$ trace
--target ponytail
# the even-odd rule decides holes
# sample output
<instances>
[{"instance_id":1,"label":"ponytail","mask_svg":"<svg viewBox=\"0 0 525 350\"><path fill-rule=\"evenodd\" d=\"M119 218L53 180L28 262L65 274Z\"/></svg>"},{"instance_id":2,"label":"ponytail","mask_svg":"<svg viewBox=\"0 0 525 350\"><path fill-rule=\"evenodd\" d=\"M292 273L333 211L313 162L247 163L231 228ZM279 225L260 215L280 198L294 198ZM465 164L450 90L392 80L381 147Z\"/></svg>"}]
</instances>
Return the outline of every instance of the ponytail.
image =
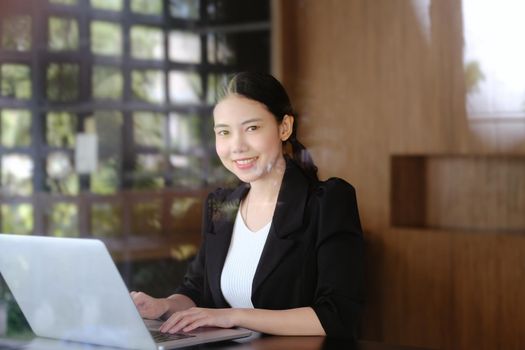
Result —
<instances>
[{"instance_id":1,"label":"ponytail","mask_svg":"<svg viewBox=\"0 0 525 350\"><path fill-rule=\"evenodd\" d=\"M295 133L293 133L289 140L292 150L292 158L297 164L302 169L309 179L316 182L319 181L317 173L318 173L318 168L314 163L310 153L302 143L297 140Z\"/></svg>"}]
</instances>

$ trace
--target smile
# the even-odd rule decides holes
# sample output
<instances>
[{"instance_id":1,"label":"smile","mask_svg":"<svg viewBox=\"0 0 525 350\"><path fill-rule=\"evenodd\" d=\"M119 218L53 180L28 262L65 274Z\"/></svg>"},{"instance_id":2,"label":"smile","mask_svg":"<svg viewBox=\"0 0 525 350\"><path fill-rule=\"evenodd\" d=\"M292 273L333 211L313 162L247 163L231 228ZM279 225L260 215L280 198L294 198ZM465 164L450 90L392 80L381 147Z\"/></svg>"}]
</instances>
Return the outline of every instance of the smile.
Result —
<instances>
[{"instance_id":1,"label":"smile","mask_svg":"<svg viewBox=\"0 0 525 350\"><path fill-rule=\"evenodd\" d=\"M251 166L258 158L259 157L252 157L254 158L249 158L234 160L234 162L238 167L243 168Z\"/></svg>"}]
</instances>

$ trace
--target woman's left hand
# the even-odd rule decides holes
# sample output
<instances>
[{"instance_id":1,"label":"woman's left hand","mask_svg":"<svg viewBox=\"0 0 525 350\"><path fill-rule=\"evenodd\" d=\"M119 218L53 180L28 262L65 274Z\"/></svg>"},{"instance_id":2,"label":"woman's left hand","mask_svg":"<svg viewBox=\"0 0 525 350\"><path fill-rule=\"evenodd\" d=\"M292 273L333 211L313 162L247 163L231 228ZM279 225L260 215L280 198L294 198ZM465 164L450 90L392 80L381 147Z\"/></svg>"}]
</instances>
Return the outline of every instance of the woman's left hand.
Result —
<instances>
[{"instance_id":1,"label":"woman's left hand","mask_svg":"<svg viewBox=\"0 0 525 350\"><path fill-rule=\"evenodd\" d=\"M160 332L172 333L181 332L179 331L188 332L200 327L207 326L213 326L223 328L230 328L235 326L234 317L235 309L228 308L226 309L216 309L193 307L192 308L172 314L167 321L164 322L160 328Z\"/></svg>"}]
</instances>

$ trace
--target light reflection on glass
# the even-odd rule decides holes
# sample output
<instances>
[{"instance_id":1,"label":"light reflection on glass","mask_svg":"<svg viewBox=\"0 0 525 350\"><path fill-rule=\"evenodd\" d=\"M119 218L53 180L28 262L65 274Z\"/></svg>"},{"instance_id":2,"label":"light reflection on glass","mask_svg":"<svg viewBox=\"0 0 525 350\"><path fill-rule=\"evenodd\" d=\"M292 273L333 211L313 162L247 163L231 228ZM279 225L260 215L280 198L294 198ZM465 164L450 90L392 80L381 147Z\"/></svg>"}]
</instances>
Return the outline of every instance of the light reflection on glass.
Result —
<instances>
[{"instance_id":1,"label":"light reflection on glass","mask_svg":"<svg viewBox=\"0 0 525 350\"><path fill-rule=\"evenodd\" d=\"M169 38L169 54L170 60L187 63L201 63L201 42L200 37L198 34L180 31L171 31Z\"/></svg>"},{"instance_id":2,"label":"light reflection on glass","mask_svg":"<svg viewBox=\"0 0 525 350\"><path fill-rule=\"evenodd\" d=\"M509 0L504 0L496 2L485 0L463 0L464 48L464 55L465 77L467 97L467 110L471 129L485 140L501 148L508 148L525 139L525 45L522 44L525 33L525 22L522 17L525 12L525 3L521 1ZM486 25L489 20L491 25Z\"/></svg>"},{"instance_id":3,"label":"light reflection on glass","mask_svg":"<svg viewBox=\"0 0 525 350\"><path fill-rule=\"evenodd\" d=\"M469 116L473 118L494 117L525 117L525 45L523 45L523 37L525 33L525 22L522 17L525 12L525 2L510 0L494 1L464 0L463 5L465 47L464 52L464 59L467 76L468 108ZM491 25L487 25L487 20L491 21Z\"/></svg>"},{"instance_id":4,"label":"light reflection on glass","mask_svg":"<svg viewBox=\"0 0 525 350\"><path fill-rule=\"evenodd\" d=\"M56 193L72 195L78 194L79 189L78 182L78 177L74 171L71 158L65 152L51 152L47 158L46 169L48 177L47 176L46 182L51 192Z\"/></svg>"},{"instance_id":5,"label":"light reflection on glass","mask_svg":"<svg viewBox=\"0 0 525 350\"><path fill-rule=\"evenodd\" d=\"M169 76L170 90L170 99L172 102L187 103L198 103L202 95L202 85L200 77L197 73L189 72L175 71L171 71Z\"/></svg>"},{"instance_id":6,"label":"light reflection on glass","mask_svg":"<svg viewBox=\"0 0 525 350\"><path fill-rule=\"evenodd\" d=\"M6 195L23 195L21 196L31 195L33 188L32 184L33 162L30 156L19 154L8 154L1 157L1 192Z\"/></svg>"}]
</instances>

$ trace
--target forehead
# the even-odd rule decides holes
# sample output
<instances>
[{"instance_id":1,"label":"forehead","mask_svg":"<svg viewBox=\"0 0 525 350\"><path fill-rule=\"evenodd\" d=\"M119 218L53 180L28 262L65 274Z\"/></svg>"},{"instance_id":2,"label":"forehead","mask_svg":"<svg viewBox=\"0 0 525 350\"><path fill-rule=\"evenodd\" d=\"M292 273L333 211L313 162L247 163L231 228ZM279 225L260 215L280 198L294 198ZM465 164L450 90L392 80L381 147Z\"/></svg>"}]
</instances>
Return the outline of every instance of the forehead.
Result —
<instances>
[{"instance_id":1,"label":"forehead","mask_svg":"<svg viewBox=\"0 0 525 350\"><path fill-rule=\"evenodd\" d=\"M238 95L230 95L218 103L215 107L213 113L215 123L219 122L224 123L234 123L236 122L241 123L243 120L255 118L259 118L265 120L269 118L274 120L274 116L269 111L265 105L257 101Z\"/></svg>"}]
</instances>

